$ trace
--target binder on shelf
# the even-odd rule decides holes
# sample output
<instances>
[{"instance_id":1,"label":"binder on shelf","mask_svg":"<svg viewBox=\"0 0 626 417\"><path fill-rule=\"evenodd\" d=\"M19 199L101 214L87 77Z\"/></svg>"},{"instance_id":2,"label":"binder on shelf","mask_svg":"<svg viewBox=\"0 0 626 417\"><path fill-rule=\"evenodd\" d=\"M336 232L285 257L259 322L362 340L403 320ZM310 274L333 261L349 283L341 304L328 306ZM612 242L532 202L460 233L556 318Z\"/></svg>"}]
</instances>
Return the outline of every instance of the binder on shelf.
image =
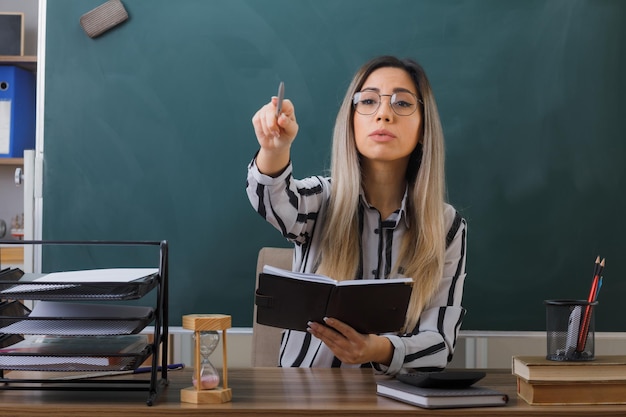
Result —
<instances>
[{"instance_id":1,"label":"binder on shelf","mask_svg":"<svg viewBox=\"0 0 626 417\"><path fill-rule=\"evenodd\" d=\"M0 157L19 158L23 157L24 149L35 149L35 100L36 96L35 77L33 73L15 66L0 65Z\"/></svg>"}]
</instances>

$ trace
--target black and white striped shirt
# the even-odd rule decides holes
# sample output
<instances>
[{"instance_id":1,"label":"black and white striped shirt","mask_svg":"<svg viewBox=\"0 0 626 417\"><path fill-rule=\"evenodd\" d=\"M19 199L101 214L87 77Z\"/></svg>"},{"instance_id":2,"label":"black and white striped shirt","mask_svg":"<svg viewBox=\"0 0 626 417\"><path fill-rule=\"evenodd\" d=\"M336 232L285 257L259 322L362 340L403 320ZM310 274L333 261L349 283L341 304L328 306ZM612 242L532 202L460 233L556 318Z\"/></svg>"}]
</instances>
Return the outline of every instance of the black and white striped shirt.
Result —
<instances>
[{"instance_id":1,"label":"black and white striped shirt","mask_svg":"<svg viewBox=\"0 0 626 417\"><path fill-rule=\"evenodd\" d=\"M409 334L385 334L394 346L392 361L388 367L373 363L375 368L388 374L394 374L405 368L417 368L427 370L441 370L451 360L460 327L465 311L461 304L465 276L466 244L466 224L453 207L446 203L445 218L448 233L446 255L443 276L438 290L424 310L414 331ZM311 177L300 180L293 179L291 163L279 177L271 177L260 173L254 160L249 164L247 183L247 194L252 205L261 216L277 228L295 246L293 271L313 272L322 234L316 227L322 223L330 193L331 179L322 177ZM401 208L386 219L381 219L379 211L369 205L361 192L359 211L361 234L361 252L359 272L356 279L389 278L407 226L404 199ZM322 342L307 332L287 330L283 333L279 362L282 367L358 367L359 365L342 364Z\"/></svg>"}]
</instances>

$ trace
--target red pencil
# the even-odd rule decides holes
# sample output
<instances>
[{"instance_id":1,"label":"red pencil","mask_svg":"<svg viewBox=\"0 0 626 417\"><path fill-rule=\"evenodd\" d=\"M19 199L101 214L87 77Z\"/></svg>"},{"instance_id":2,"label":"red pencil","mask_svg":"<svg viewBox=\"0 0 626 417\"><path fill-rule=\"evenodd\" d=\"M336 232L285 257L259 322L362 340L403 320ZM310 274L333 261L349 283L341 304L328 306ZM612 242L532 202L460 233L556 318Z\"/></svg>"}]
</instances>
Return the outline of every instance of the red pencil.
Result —
<instances>
[{"instance_id":1,"label":"red pencil","mask_svg":"<svg viewBox=\"0 0 626 417\"><path fill-rule=\"evenodd\" d=\"M594 269L594 275L588 301L581 323L581 327L578 335L577 352L582 352L585 347L588 334L590 319L591 319L592 307L590 303L594 302L596 300L596 296L598 289L598 283L604 267L605 265L605 259L598 263L599 257L598 255Z\"/></svg>"}]
</instances>

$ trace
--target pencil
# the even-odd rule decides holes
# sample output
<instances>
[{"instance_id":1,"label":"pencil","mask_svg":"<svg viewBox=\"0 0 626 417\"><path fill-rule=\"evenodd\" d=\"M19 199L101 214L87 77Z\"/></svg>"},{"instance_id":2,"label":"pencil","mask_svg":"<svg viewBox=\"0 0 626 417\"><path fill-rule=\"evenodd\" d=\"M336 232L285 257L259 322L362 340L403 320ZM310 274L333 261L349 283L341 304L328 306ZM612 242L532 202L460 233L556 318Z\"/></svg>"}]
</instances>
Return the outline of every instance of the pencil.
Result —
<instances>
[{"instance_id":1,"label":"pencil","mask_svg":"<svg viewBox=\"0 0 626 417\"><path fill-rule=\"evenodd\" d=\"M592 277L594 277L597 275L600 265L600 256L598 255L596 259L594 264L594 268Z\"/></svg>"},{"instance_id":2,"label":"pencil","mask_svg":"<svg viewBox=\"0 0 626 417\"><path fill-rule=\"evenodd\" d=\"M590 304L597 300L597 296L600 278L605 265L605 259L598 263L599 255L594 266L594 274L591 289L588 298L588 303L585 310L578 337L578 341L576 351L580 353L584 350L586 343L592 311L592 305Z\"/></svg>"},{"instance_id":3,"label":"pencil","mask_svg":"<svg viewBox=\"0 0 626 417\"><path fill-rule=\"evenodd\" d=\"M599 294L599 292L602 286L602 281L603 279L601 275L598 281L598 284L595 296L595 299L592 301L596 301Z\"/></svg>"}]
</instances>

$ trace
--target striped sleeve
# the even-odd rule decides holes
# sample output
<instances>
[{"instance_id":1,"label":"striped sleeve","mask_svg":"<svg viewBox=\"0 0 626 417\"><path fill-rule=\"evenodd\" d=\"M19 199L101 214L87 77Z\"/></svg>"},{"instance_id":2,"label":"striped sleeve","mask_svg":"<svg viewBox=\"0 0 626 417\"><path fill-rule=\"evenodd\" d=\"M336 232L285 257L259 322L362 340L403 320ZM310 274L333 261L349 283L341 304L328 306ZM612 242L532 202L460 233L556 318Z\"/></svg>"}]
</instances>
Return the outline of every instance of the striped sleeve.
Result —
<instances>
[{"instance_id":1,"label":"striped sleeve","mask_svg":"<svg viewBox=\"0 0 626 417\"><path fill-rule=\"evenodd\" d=\"M429 304L422 313L416 328L411 334L401 335L386 335L394 346L394 354L389 367L374 363L375 368L387 374L396 374L403 368L426 370L443 370L447 364L452 358L462 320L465 314L465 310L461 305L463 289L466 273L465 269L466 257L466 238L467 226L465 220L459 216L452 207L448 206L446 210L446 217L449 230L456 228L456 232L449 234L443 277L437 292Z\"/></svg>"},{"instance_id":2,"label":"striped sleeve","mask_svg":"<svg viewBox=\"0 0 626 417\"><path fill-rule=\"evenodd\" d=\"M313 228L317 219L326 194L324 187L328 187L329 183L327 179L323 180L317 177L308 178L297 180L293 178L291 163L278 177L271 177L260 173L253 159L249 166L246 189L249 200L255 210L267 221L280 231L283 236L298 245L309 245Z\"/></svg>"}]
</instances>

